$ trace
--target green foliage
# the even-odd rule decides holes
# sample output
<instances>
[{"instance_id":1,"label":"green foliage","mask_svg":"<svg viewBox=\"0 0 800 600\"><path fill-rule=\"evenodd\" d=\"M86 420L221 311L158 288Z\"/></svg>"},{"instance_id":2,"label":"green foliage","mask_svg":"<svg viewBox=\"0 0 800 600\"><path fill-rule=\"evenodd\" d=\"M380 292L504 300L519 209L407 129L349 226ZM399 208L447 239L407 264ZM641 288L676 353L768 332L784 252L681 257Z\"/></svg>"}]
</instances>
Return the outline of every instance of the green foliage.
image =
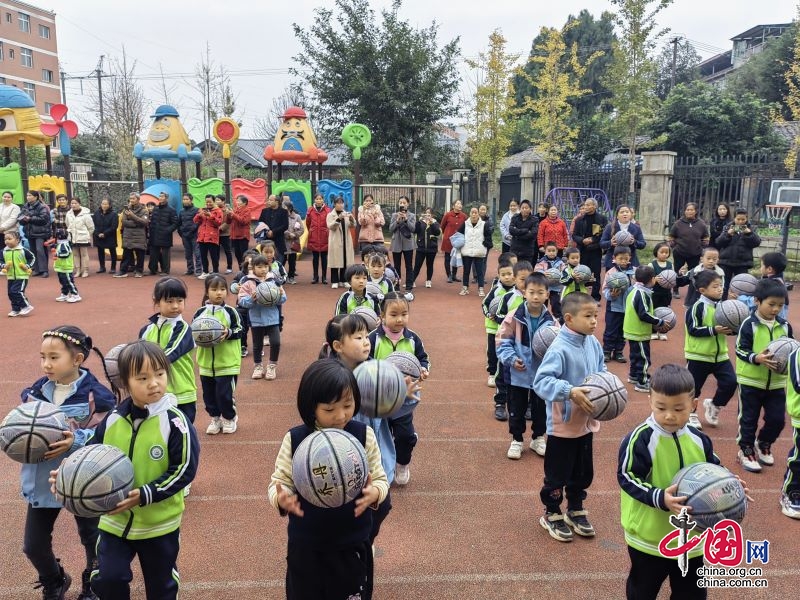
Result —
<instances>
[{"instance_id":1,"label":"green foliage","mask_svg":"<svg viewBox=\"0 0 800 600\"><path fill-rule=\"evenodd\" d=\"M675 57L675 85L691 82L700 78L700 73L698 65L703 61L692 44L685 40L678 42ZM672 87L672 65L674 48L671 42L663 47L661 52L656 59L657 70L656 93L662 101L666 98Z\"/></svg>"},{"instance_id":2,"label":"green foliage","mask_svg":"<svg viewBox=\"0 0 800 600\"><path fill-rule=\"evenodd\" d=\"M114 165L114 157L110 150L110 147L108 139L98 134L84 133L79 133L77 137L71 141L71 153L70 160L74 163L89 163L96 169L98 166L104 170L113 169ZM59 155L57 162L64 162Z\"/></svg>"},{"instance_id":3,"label":"green foliage","mask_svg":"<svg viewBox=\"0 0 800 600\"><path fill-rule=\"evenodd\" d=\"M792 59L789 63L784 75L784 79L787 89L782 100L793 121L800 121L800 29L794 27L794 41L792 51ZM798 153L800 150L800 135L795 135L791 143L785 159L785 165L792 179L796 176ZM797 11L800 18L800 5L798 5Z\"/></svg>"},{"instance_id":4,"label":"green foliage","mask_svg":"<svg viewBox=\"0 0 800 600\"><path fill-rule=\"evenodd\" d=\"M363 172L381 175L397 172L408 173L412 180L417 169L439 170L431 161L436 155L436 123L458 114L453 101L457 94L459 79L456 66L459 55L458 38L439 46L438 26L435 22L426 28L418 29L400 17L401 0L395 0L390 9L383 10L379 22L368 0L335 0L335 8L316 8L314 23L307 30L294 23L294 32L304 51L293 58L298 67L292 69L292 74L305 80L317 124L323 139L338 139L343 127L352 121L366 125L373 133L373 143L363 151L361 164Z\"/></svg>"}]
</instances>

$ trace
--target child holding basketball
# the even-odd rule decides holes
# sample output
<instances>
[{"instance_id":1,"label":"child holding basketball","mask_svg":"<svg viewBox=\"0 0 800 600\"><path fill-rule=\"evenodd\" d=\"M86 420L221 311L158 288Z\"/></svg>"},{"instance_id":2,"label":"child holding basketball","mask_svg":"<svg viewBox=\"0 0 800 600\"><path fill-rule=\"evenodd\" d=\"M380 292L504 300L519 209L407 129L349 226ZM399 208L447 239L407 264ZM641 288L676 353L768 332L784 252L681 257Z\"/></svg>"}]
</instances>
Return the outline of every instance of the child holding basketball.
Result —
<instances>
[{"instance_id":1,"label":"child holding basketball","mask_svg":"<svg viewBox=\"0 0 800 600\"><path fill-rule=\"evenodd\" d=\"M278 285L283 286L287 278L287 274L283 265L276 259L277 253L277 247L273 240L267 240L260 243L256 248L261 255L267 260L268 271L273 274L273 278Z\"/></svg>"},{"instance_id":2,"label":"child holding basketball","mask_svg":"<svg viewBox=\"0 0 800 600\"><path fill-rule=\"evenodd\" d=\"M377 509L389 493L389 485L381 463L380 451L372 429L352 419L360 407L360 392L352 372L338 360L322 359L311 364L302 375L297 394L297 406L303 423L289 431L282 441L269 486L269 502L283 515L288 515L288 534L286 596L288 600L306 600L312 598L357 598L368 600L372 598L373 576L373 560L370 539L372 520L371 511ZM292 458L299 444L316 430L322 428L342 429L354 436L365 449L369 470L367 481L360 497L338 508L319 509L296 492L292 471Z\"/></svg>"},{"instance_id":3,"label":"child holding basketball","mask_svg":"<svg viewBox=\"0 0 800 600\"><path fill-rule=\"evenodd\" d=\"M238 299L239 305L247 309L253 340L253 352L254 368L251 378L272 380L276 378L277 363L279 358L281 341L280 332L280 313L278 309L286 300L286 295L281 285L277 306L265 306L256 301L256 291L259 284L268 280L277 281L273 272L269 270L267 259L263 255L254 257L251 262L252 272L239 286ZM269 339L270 354L266 372L262 364L262 356L265 336Z\"/></svg>"},{"instance_id":4,"label":"child holding basketball","mask_svg":"<svg viewBox=\"0 0 800 600\"><path fill-rule=\"evenodd\" d=\"M673 270L674 265L670 259L671 255L671 248L667 242L663 242L656 244L653 251L654 259L649 263L653 270L658 282L658 277L662 271L669 270ZM667 307L671 306L672 294L672 290L657 283L653 288L652 299L654 308ZM651 340L667 340L667 333L652 332L651 336Z\"/></svg>"},{"instance_id":5,"label":"child holding basketball","mask_svg":"<svg viewBox=\"0 0 800 600\"><path fill-rule=\"evenodd\" d=\"M176 563L179 551L180 526L184 507L185 490L195 477L199 458L199 443L195 429L185 412L175 407L175 397L167 391L172 369L175 365L159 345L145 340L138 340L127 345L118 356L119 375L130 395L102 421L91 442L114 445L130 457L134 468L134 489L114 510L100 518L98 547L98 566L90 581L93 589L101 599L130 599L131 563L134 556L138 554L147 597L171 600L178 598L179 580Z\"/></svg>"},{"instance_id":6,"label":"child holding basketball","mask_svg":"<svg viewBox=\"0 0 800 600\"><path fill-rule=\"evenodd\" d=\"M623 337L628 340L630 365L628 381L634 384L635 391L649 393L649 376L648 371L651 364L650 353L650 343L652 330L660 331L664 326L663 320L656 318L653 314L652 290L655 280L653 268L647 264L636 268L634 275L634 285L629 291L625 301L625 312L623 322Z\"/></svg>"},{"instance_id":7,"label":"child holding basketball","mask_svg":"<svg viewBox=\"0 0 800 600\"><path fill-rule=\"evenodd\" d=\"M224 336L222 341L211 347L198 346L196 356L199 370L205 408L211 419L206 431L208 435L225 434L234 434L237 428L238 417L235 405L234 396L238 376L241 370L241 343L242 327L238 311L225 303L228 292L227 282L223 276L218 274L210 274L205 281L204 305L195 312L192 321L202 317L209 317L218 321L224 330Z\"/></svg>"},{"instance_id":8,"label":"child holding basketball","mask_svg":"<svg viewBox=\"0 0 800 600\"><path fill-rule=\"evenodd\" d=\"M241 271L236 273L233 278L230 286L230 290L237 298L236 305L236 309L239 314L240 320L242 324L241 345L241 357L244 358L248 355L248 336L250 329L248 310L241 305L238 299L239 286L252 274L252 266L251 264L253 257L258 256L258 252L253 248L244 252L242 265L241 266Z\"/></svg>"},{"instance_id":9,"label":"child holding basketball","mask_svg":"<svg viewBox=\"0 0 800 600\"><path fill-rule=\"evenodd\" d=\"M347 267L344 274L344 279L350 285L350 289L342 294L337 302L334 315L351 313L361 306L365 306L373 310L377 315L380 314L380 304L377 298L367 293L366 288L369 275L367 268L364 264L354 264Z\"/></svg>"},{"instance_id":10,"label":"child holding basketball","mask_svg":"<svg viewBox=\"0 0 800 600\"><path fill-rule=\"evenodd\" d=\"M523 435L526 429L525 414L530 405L532 420L531 426L532 432L530 449L540 456L545 456L546 448L546 409L544 401L533 391L533 383L540 361L533 352L533 338L536 331L542 327L555 324L555 320L545 306L548 294L548 281L542 273L534 272L526 278L524 296L525 302L503 320L497 338L497 357L507 369L510 375L508 392L509 418L509 432L513 437L506 455L509 459L520 460L523 449Z\"/></svg>"},{"instance_id":11,"label":"child holding basketball","mask_svg":"<svg viewBox=\"0 0 800 600\"><path fill-rule=\"evenodd\" d=\"M736 390L737 384L736 374L729 358L726 336L732 334L731 329L716 324L715 319L716 308L723 295L723 281L715 271L702 271L695 276L695 284L700 294L700 298L685 314L685 338L684 349L688 369L695 383L695 398L697 400L708 376L713 374L717 382L716 391L713 398L703 399L705 421L712 427L717 427L721 409L728 404ZM694 409L689 416L689 424L698 429L699 420Z\"/></svg>"},{"instance_id":12,"label":"child holding basketball","mask_svg":"<svg viewBox=\"0 0 800 600\"><path fill-rule=\"evenodd\" d=\"M565 255L566 264L562 272L561 284L563 287L561 293L561 301L568 295L574 292L579 292L586 293L587 289L587 282L576 279L573 275L574 269L580 265L580 250L577 248L566 248Z\"/></svg>"},{"instance_id":13,"label":"child holding basketball","mask_svg":"<svg viewBox=\"0 0 800 600\"><path fill-rule=\"evenodd\" d=\"M376 285L380 288L381 292L384 296L394 290L394 286L390 280L386 276L386 256L383 252L370 251L364 258L364 264L368 267L369 277L368 282Z\"/></svg>"},{"instance_id":14,"label":"child holding basketball","mask_svg":"<svg viewBox=\"0 0 800 600\"><path fill-rule=\"evenodd\" d=\"M196 415L197 385L195 380L193 351L195 347L190 327L182 317L188 292L185 284L180 278L166 276L160 279L155 285L152 299L158 312L149 319L150 323L140 330L139 338L154 342L164 349L172 366L170 379L166 390L175 396L178 408L185 413L189 421L193 423Z\"/></svg>"},{"instance_id":15,"label":"child holding basketball","mask_svg":"<svg viewBox=\"0 0 800 600\"><path fill-rule=\"evenodd\" d=\"M737 457L744 469L750 472L760 472L763 465L771 466L775 462L770 448L785 426L786 389L787 375L776 372L777 364L767 349L769 343L782 337L793 337L791 325L779 315L785 304L786 292L783 282L775 279L763 279L758 282L754 294L757 309L742 323L736 342L736 374L739 385L739 428L737 440L740 448ZM763 427L757 432L759 419L763 410Z\"/></svg>"},{"instance_id":16,"label":"child holding basketball","mask_svg":"<svg viewBox=\"0 0 800 600\"><path fill-rule=\"evenodd\" d=\"M546 511L539 523L554 539L564 542L571 542L574 534L584 537L594 537L595 531L588 519L584 504L587 489L593 481L593 466L592 447L593 433L599 430L599 423L591 417L592 404L581 384L589 374L607 371L601 346L594 334L597 325L598 305L591 296L582 292L574 292L565 297L562 306L564 325L543 358L533 382L533 389L538 397L545 399L547 414L547 442L544 460L544 482L539 495ZM566 490L567 514L562 514L561 506Z\"/></svg>"},{"instance_id":17,"label":"child holding basketball","mask_svg":"<svg viewBox=\"0 0 800 600\"><path fill-rule=\"evenodd\" d=\"M495 401L495 418L502 420L507 420L506 405L506 395L505 382L502 375L502 369L497 360L495 336L499 328L499 323L495 320L496 312L503 297L514 290L513 262L506 252L498 257L497 277L496 282L482 301L482 308L485 319L485 327L487 335L487 368L488 374L487 386L496 388ZM494 306L494 313L489 309Z\"/></svg>"},{"instance_id":18,"label":"child holding basketball","mask_svg":"<svg viewBox=\"0 0 800 600\"><path fill-rule=\"evenodd\" d=\"M631 562L631 566L626 585L626 596L629 600L656 599L665 579L669 576L672 598L691 599L706 599L706 591L698 586L697 569L703 566L703 546L699 545L689 553L688 569L684 577L676 560L664 557L657 550L662 539L674 529L669 520L669 513L679 514L687 498L683 496L676 496L677 486L671 483L677 472L685 466L703 462L719 464L709 437L688 424L689 414L695 410L697 402L694 377L686 368L673 364L665 364L656 370L652 378L650 399L651 415L624 438L619 449L617 477L621 490L621 520Z\"/></svg>"},{"instance_id":19,"label":"child holding basketball","mask_svg":"<svg viewBox=\"0 0 800 600\"><path fill-rule=\"evenodd\" d=\"M544 255L536 265L536 270L540 270L545 271L551 269L557 269L562 272L565 267L565 263L558 254L558 248L555 242L549 240L544 247ZM562 289L561 282L549 283L549 309L552 315L560 322L562 318L560 304Z\"/></svg>"},{"instance_id":20,"label":"child holding basketball","mask_svg":"<svg viewBox=\"0 0 800 600\"><path fill-rule=\"evenodd\" d=\"M117 401L114 394L96 379L84 365L93 350L102 360L103 356L93 344L92 339L76 326L65 325L43 332L41 348L41 367L45 375L21 392L22 403L36 400L55 404L65 413L70 429L64 433L64 439L51 444L43 462L23 465L21 469L21 489L23 497L28 504L25 522L23 551L36 570L44 598L62 598L71 584L71 578L54 555L52 541L54 526L62 507L52 493L48 480L51 471L57 468L67 455L82 447L92 438L96 426L107 412L112 411ZM95 564L99 519L74 516L87 564L82 574L82 589L79 598L85 600L95 600L88 583Z\"/></svg>"},{"instance_id":21,"label":"child holding basketball","mask_svg":"<svg viewBox=\"0 0 800 600\"><path fill-rule=\"evenodd\" d=\"M718 266L719 258L719 250L711 246L707 246L703 248L699 264L684 277L678 279L678 285L688 285L688 290L684 304L687 309L691 307L699 298L700 294L695 283L695 279L698 274L703 271L712 271L717 273L722 280L724 286L725 278L725 274L722 268Z\"/></svg>"},{"instance_id":22,"label":"child holding basketball","mask_svg":"<svg viewBox=\"0 0 800 600\"><path fill-rule=\"evenodd\" d=\"M603 336L604 361L609 362L613 358L616 362L623 363L627 362L624 356L625 339L624 334L624 328L625 302L635 270L630 265L632 254L629 246L616 246L613 251L613 266L607 270L603 283L601 293L606 300L605 317L605 326ZM620 273L627 277L628 285L624 287L610 287L609 283L614 280L616 273Z\"/></svg>"}]
</instances>

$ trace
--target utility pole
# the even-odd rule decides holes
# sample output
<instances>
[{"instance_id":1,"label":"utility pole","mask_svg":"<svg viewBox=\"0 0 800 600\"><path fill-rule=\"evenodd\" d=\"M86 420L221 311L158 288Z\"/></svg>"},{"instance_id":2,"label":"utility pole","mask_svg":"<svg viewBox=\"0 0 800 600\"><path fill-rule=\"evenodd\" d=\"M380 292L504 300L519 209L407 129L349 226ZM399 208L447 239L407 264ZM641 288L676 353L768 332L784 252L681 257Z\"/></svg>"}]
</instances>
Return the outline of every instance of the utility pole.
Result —
<instances>
[{"instance_id":1,"label":"utility pole","mask_svg":"<svg viewBox=\"0 0 800 600\"><path fill-rule=\"evenodd\" d=\"M61 97L61 103L66 105L66 98L65 83L66 73L62 70L60 72Z\"/></svg>"},{"instance_id":2,"label":"utility pole","mask_svg":"<svg viewBox=\"0 0 800 600\"><path fill-rule=\"evenodd\" d=\"M103 102L102 89L103 67L104 55L101 55L95 73L97 78L99 107L100 117L99 132L102 137L104 134L104 115Z\"/></svg>"},{"instance_id":3,"label":"utility pole","mask_svg":"<svg viewBox=\"0 0 800 600\"><path fill-rule=\"evenodd\" d=\"M673 52L671 70L671 78L670 91L674 88L676 80L676 74L677 52L678 44L682 37L675 37L670 40L670 42L673 46Z\"/></svg>"}]
</instances>

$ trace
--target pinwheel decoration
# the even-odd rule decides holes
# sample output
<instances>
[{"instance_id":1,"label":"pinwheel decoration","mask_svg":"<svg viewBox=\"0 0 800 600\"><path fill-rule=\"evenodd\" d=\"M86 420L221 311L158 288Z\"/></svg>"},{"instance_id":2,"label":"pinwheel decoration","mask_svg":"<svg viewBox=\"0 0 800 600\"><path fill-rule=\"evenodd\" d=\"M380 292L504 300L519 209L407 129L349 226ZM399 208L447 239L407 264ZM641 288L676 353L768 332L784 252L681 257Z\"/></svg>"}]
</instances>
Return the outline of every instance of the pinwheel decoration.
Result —
<instances>
[{"instance_id":1,"label":"pinwheel decoration","mask_svg":"<svg viewBox=\"0 0 800 600\"><path fill-rule=\"evenodd\" d=\"M54 104L50 111L50 116L55 123L41 123L40 128L42 133L51 137L58 136L60 149L63 156L69 156L71 153L71 146L70 139L75 138L78 134L78 126L74 121L65 119L69 108L63 104Z\"/></svg>"}]
</instances>

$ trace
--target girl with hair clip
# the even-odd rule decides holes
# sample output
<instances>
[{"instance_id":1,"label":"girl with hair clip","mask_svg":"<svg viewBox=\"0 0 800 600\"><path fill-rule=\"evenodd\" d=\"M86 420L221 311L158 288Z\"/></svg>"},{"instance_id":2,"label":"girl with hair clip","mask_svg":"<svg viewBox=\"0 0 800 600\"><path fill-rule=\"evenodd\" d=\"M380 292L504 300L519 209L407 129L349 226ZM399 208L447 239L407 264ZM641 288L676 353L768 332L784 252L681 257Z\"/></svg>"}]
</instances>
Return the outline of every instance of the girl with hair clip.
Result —
<instances>
[{"instance_id":1,"label":"girl with hair clip","mask_svg":"<svg viewBox=\"0 0 800 600\"><path fill-rule=\"evenodd\" d=\"M392 282L386 275L387 260L385 254L381 252L371 252L364 257L364 262L369 272L369 278L368 282L377 285L381 290L381 294L384 295L394 290L394 286Z\"/></svg>"},{"instance_id":2,"label":"girl with hair clip","mask_svg":"<svg viewBox=\"0 0 800 600\"><path fill-rule=\"evenodd\" d=\"M55 556L52 544L54 526L62 507L51 492L48 480L50 472L58 467L65 457L86 445L94 434L95 428L105 415L115 408L116 396L83 365L93 351L103 360L103 356L93 344L92 339L76 326L66 325L43 332L40 355L41 367L45 375L21 392L22 402L39 401L52 403L63 411L70 426L63 439L50 445L50 450L41 463L23 465L21 471L22 494L28 506L25 522L23 551L38 573L39 579L37 587L42 589L44 599L63 598L72 580ZM97 600L89 585L89 578L96 565L96 550L99 517L89 518L75 516L79 537L85 553L86 565L82 575L82 588L78 599Z\"/></svg>"}]
</instances>

